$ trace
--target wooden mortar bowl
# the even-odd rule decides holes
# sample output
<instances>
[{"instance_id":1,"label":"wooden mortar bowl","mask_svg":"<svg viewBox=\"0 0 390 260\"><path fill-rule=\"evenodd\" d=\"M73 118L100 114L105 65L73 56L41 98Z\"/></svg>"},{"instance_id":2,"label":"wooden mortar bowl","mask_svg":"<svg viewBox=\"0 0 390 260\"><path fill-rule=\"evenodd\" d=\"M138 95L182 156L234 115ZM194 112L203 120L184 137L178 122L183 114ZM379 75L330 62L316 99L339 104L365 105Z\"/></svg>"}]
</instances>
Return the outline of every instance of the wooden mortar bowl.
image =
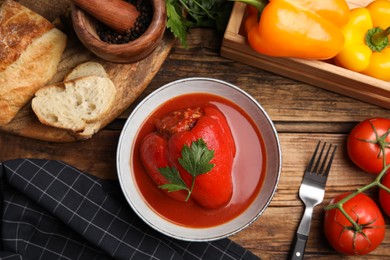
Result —
<instances>
[{"instance_id":1,"label":"wooden mortar bowl","mask_svg":"<svg viewBox=\"0 0 390 260\"><path fill-rule=\"evenodd\" d=\"M124 44L113 44L102 41L99 37L96 31L98 21L93 17L76 6L72 3L71 13L72 21L74 29L78 37L85 47L99 57L105 60L118 63L135 63L147 57L158 45L164 34L166 27L166 12L165 1L157 0L150 0L153 8L153 16L150 24L146 31L137 39Z\"/></svg>"}]
</instances>

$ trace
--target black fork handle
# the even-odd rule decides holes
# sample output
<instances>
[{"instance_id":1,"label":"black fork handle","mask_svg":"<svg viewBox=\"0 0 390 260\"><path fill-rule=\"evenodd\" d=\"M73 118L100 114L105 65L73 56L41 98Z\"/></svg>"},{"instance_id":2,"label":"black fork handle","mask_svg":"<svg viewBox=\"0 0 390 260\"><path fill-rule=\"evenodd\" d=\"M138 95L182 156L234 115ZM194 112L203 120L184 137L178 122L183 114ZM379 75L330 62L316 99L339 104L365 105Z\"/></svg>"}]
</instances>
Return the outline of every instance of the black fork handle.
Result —
<instances>
[{"instance_id":1,"label":"black fork handle","mask_svg":"<svg viewBox=\"0 0 390 260\"><path fill-rule=\"evenodd\" d=\"M303 258L308 237L308 236L301 234L297 232L294 237L294 239L291 246L290 253L289 252L288 260L299 260L303 259Z\"/></svg>"}]
</instances>

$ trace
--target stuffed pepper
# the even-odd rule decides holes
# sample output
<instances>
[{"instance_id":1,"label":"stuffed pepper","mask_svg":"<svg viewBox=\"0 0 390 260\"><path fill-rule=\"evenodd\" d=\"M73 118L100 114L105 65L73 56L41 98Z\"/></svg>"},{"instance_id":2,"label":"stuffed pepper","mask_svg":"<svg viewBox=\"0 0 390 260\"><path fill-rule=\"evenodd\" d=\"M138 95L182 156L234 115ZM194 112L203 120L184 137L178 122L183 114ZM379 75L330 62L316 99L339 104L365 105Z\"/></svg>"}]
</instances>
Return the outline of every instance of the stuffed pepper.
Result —
<instances>
[{"instance_id":1,"label":"stuffed pepper","mask_svg":"<svg viewBox=\"0 0 390 260\"><path fill-rule=\"evenodd\" d=\"M230 201L233 192L232 173L233 160L235 155L235 143L227 121L222 112L215 105L208 104L203 107L189 108L172 112L155 122L156 131L146 136L142 141L140 150L142 163L155 184L176 199L187 201L191 198L204 208L218 208L226 204Z\"/></svg>"}]
</instances>

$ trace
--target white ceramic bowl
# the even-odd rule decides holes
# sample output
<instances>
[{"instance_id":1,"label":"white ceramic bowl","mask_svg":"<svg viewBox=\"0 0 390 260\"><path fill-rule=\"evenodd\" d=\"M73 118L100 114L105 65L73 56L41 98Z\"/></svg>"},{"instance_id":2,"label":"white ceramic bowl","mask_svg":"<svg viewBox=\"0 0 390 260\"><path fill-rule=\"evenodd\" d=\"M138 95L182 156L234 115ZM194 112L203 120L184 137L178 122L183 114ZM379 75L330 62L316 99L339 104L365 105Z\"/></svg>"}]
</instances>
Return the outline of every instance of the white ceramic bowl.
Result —
<instances>
[{"instance_id":1,"label":"white ceramic bowl","mask_svg":"<svg viewBox=\"0 0 390 260\"><path fill-rule=\"evenodd\" d=\"M248 94L239 88L233 85L223 81L207 78L187 78L170 83L158 89L145 98L133 111L127 120L120 137L117 152L117 166L118 176L122 190L128 202L137 215L153 228L171 237L178 239L189 241L209 241L223 238L234 234L242 230L255 221L264 211L268 206L276 190L280 175L281 169L281 154L280 145L277 133L271 120L260 104ZM133 171L131 161L134 152L133 145L139 130L143 123L153 111L168 100L180 95L194 93L197 92L208 93L221 96L235 103L240 107L252 118L262 137L266 151L266 165L264 181L259 193L249 207L240 215L228 222L217 226L202 228L195 228L180 226L161 217L157 214L146 204L138 189L133 175Z\"/></svg>"}]
</instances>

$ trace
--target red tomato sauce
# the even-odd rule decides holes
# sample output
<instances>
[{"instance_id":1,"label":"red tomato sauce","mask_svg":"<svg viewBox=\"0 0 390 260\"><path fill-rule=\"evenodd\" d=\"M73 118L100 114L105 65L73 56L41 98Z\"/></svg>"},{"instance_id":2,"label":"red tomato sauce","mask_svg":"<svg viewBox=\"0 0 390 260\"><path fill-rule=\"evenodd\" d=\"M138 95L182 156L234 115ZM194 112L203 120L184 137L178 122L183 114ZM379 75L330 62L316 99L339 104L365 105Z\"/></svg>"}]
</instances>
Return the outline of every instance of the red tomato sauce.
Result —
<instances>
[{"instance_id":1,"label":"red tomato sauce","mask_svg":"<svg viewBox=\"0 0 390 260\"><path fill-rule=\"evenodd\" d=\"M227 222L233 219L245 211L254 200L259 193L265 176L265 150L261 135L251 118L239 107L229 100L211 94L201 93L182 95L170 100L163 104L152 113L146 120L137 135L134 149L134 157L132 160L135 177L136 182L140 191L148 205L161 216L170 221L183 226L203 228L219 225ZM207 209L200 206L191 199L187 202L178 201L168 196L154 183L145 170L140 159L139 153L141 140L148 134L155 131L154 123L156 119L162 118L169 112L190 107L201 107L207 103L211 103L217 106L225 116L229 124L236 146L236 154L234 159L232 176L233 180L233 194L231 200L226 206L216 209Z\"/></svg>"}]
</instances>

